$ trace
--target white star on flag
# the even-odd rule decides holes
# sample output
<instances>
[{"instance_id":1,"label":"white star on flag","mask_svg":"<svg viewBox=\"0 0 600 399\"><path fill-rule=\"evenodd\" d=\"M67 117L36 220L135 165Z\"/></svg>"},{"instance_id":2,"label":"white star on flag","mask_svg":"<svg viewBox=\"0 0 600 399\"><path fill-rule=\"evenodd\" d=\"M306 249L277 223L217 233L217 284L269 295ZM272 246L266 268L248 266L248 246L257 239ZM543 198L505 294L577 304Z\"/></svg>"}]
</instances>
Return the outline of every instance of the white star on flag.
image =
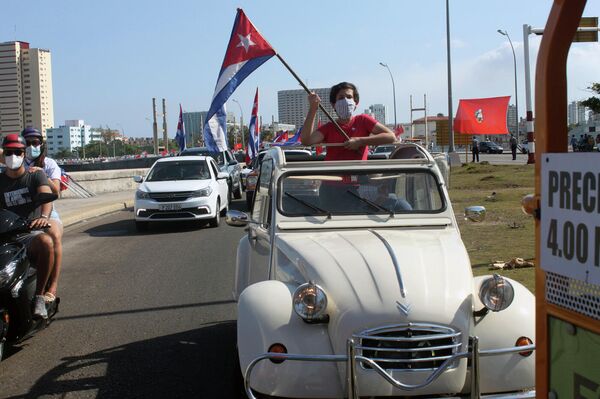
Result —
<instances>
[{"instance_id":1,"label":"white star on flag","mask_svg":"<svg viewBox=\"0 0 600 399\"><path fill-rule=\"evenodd\" d=\"M240 43L235 47L243 47L245 50L247 54L248 51L250 46L256 45L256 43L252 42L251 37L250 39L251 33L250 33L246 36L244 36L238 33L238 36L240 40Z\"/></svg>"}]
</instances>

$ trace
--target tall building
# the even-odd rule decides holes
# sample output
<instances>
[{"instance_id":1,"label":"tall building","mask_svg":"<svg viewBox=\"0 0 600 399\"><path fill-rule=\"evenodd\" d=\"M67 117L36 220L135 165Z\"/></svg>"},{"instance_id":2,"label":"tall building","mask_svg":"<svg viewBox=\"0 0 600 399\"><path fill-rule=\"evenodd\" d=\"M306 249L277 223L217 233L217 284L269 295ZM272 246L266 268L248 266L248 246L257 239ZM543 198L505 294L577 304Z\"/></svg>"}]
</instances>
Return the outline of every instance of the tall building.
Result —
<instances>
[{"instance_id":1,"label":"tall building","mask_svg":"<svg viewBox=\"0 0 600 399\"><path fill-rule=\"evenodd\" d=\"M384 125L386 124L386 114L387 108L385 105L381 104L372 104L374 105L370 105L366 113L370 114L379 122Z\"/></svg>"},{"instance_id":2,"label":"tall building","mask_svg":"<svg viewBox=\"0 0 600 399\"><path fill-rule=\"evenodd\" d=\"M55 154L60 151L66 149L72 152L92 142L100 139L100 135L92 132L90 125L86 125L83 120L67 120L64 125L57 128L50 128L46 130L46 143L48 154L51 155Z\"/></svg>"},{"instance_id":3,"label":"tall building","mask_svg":"<svg viewBox=\"0 0 600 399\"><path fill-rule=\"evenodd\" d=\"M515 137L518 137L517 130L517 113L516 106L514 105L510 105L508 106L507 117L507 125L509 133L515 135Z\"/></svg>"},{"instance_id":4,"label":"tall building","mask_svg":"<svg viewBox=\"0 0 600 399\"><path fill-rule=\"evenodd\" d=\"M49 50L30 48L27 42L16 41L0 43L0 134L5 135L11 133L20 133L25 127L30 126L37 128L45 135L46 130L54 126L52 83L51 55Z\"/></svg>"},{"instance_id":5,"label":"tall building","mask_svg":"<svg viewBox=\"0 0 600 399\"><path fill-rule=\"evenodd\" d=\"M578 101L574 101L568 104L568 122L567 120L568 125L582 124L586 124L586 108Z\"/></svg>"},{"instance_id":6,"label":"tall building","mask_svg":"<svg viewBox=\"0 0 600 399\"><path fill-rule=\"evenodd\" d=\"M185 128L185 133L187 146L193 147L198 145L198 141L202 135L202 126L207 112L183 112L183 120Z\"/></svg>"},{"instance_id":7,"label":"tall building","mask_svg":"<svg viewBox=\"0 0 600 399\"><path fill-rule=\"evenodd\" d=\"M306 90L298 89L300 90L284 90L278 92L278 117L280 123L291 124L299 127L303 125L309 108ZM336 115L329 101L330 88L317 88L312 90L320 97L322 105L333 118ZM330 121L323 112L319 109L316 119L316 124L320 120L323 124Z\"/></svg>"}]
</instances>

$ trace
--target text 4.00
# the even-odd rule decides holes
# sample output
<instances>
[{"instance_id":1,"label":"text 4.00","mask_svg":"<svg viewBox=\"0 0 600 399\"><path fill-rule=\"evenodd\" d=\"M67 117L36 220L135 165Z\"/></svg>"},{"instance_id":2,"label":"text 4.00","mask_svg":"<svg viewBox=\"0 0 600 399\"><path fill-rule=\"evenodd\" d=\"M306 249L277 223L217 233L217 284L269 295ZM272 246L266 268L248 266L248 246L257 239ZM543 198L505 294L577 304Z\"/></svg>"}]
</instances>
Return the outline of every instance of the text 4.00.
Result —
<instances>
[{"instance_id":1,"label":"text 4.00","mask_svg":"<svg viewBox=\"0 0 600 399\"><path fill-rule=\"evenodd\" d=\"M575 224L570 221L565 221L561 227L556 219L551 219L550 221L547 239L547 247L552 251L552 255L561 257L567 260L575 260L582 264L587 264L590 254L590 243L592 247L594 266L600 266L600 225L590 228L584 223ZM558 236L560 230L562 233L562 240L559 241Z\"/></svg>"}]
</instances>

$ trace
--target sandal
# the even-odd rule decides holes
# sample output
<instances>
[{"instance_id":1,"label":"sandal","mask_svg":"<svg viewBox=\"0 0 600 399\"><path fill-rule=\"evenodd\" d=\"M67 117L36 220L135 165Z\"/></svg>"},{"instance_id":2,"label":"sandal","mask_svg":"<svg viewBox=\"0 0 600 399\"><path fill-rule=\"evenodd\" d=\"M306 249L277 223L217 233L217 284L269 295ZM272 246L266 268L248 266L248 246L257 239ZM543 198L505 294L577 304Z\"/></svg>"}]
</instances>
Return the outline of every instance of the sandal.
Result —
<instances>
[{"instance_id":1,"label":"sandal","mask_svg":"<svg viewBox=\"0 0 600 399\"><path fill-rule=\"evenodd\" d=\"M49 292L48 292L44 294L44 299L46 303L51 303L55 301L56 300L56 296L53 294Z\"/></svg>"}]
</instances>

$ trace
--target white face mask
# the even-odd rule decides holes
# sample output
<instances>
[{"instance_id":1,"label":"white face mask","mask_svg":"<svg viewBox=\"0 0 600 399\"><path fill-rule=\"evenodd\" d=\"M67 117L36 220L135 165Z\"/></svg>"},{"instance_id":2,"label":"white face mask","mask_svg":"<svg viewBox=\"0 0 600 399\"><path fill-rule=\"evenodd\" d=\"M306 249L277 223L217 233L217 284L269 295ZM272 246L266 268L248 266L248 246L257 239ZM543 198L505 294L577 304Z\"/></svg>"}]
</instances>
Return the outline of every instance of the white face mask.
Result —
<instances>
[{"instance_id":1,"label":"white face mask","mask_svg":"<svg viewBox=\"0 0 600 399\"><path fill-rule=\"evenodd\" d=\"M30 146L26 147L26 157L30 160L32 160L38 158L41 154L41 145L39 146Z\"/></svg>"},{"instance_id":2,"label":"white face mask","mask_svg":"<svg viewBox=\"0 0 600 399\"><path fill-rule=\"evenodd\" d=\"M341 119L345 120L351 118L352 114L356 108L356 105L353 99L343 98L338 100L337 100L334 106L336 112Z\"/></svg>"},{"instance_id":3,"label":"white face mask","mask_svg":"<svg viewBox=\"0 0 600 399\"><path fill-rule=\"evenodd\" d=\"M12 155L10 156L6 156L5 159L5 163L8 168L12 170L16 170L20 168L22 166L24 158L22 156Z\"/></svg>"}]
</instances>

